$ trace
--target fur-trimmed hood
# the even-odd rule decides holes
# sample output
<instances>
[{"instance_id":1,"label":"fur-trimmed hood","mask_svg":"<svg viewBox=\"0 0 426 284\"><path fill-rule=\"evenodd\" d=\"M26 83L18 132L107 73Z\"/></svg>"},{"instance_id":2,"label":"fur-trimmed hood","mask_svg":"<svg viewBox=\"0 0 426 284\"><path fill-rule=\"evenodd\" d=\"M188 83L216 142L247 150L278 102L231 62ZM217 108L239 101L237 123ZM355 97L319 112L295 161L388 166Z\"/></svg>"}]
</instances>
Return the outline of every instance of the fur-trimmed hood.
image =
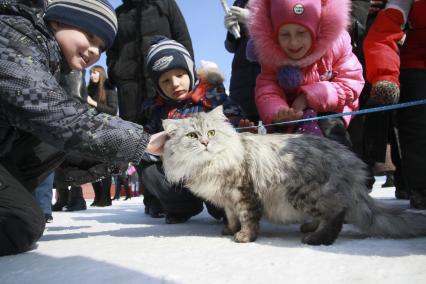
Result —
<instances>
[{"instance_id":1,"label":"fur-trimmed hood","mask_svg":"<svg viewBox=\"0 0 426 284\"><path fill-rule=\"evenodd\" d=\"M261 64L274 68L286 65L296 65L302 67L308 66L319 60L333 44L339 36L349 26L350 12L350 0L300 0L294 5L308 4L313 1L321 2L321 13L318 22L313 24L318 27L311 51L308 55L299 60L293 60L288 58L279 45L277 32L273 21L277 22L276 15L272 18L271 6L277 6L279 2L288 0L250 0L248 5L251 12L251 17L248 24L249 32L254 44L258 60ZM285 22L285 19L279 19L280 22Z\"/></svg>"}]
</instances>

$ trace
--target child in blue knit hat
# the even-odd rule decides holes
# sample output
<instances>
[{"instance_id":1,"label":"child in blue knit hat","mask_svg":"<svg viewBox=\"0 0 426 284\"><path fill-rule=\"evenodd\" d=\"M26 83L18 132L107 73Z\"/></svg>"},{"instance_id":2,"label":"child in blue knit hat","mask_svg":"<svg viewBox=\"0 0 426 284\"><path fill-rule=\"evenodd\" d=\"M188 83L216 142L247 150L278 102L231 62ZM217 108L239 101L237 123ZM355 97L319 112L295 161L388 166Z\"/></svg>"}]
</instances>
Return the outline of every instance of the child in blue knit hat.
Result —
<instances>
[{"instance_id":1,"label":"child in blue knit hat","mask_svg":"<svg viewBox=\"0 0 426 284\"><path fill-rule=\"evenodd\" d=\"M155 86L158 96L149 101L145 105L148 121L145 125L146 130L154 133L162 130L162 119L170 118L177 119L189 117L199 112L207 112L218 106L223 105L224 113L234 126L247 126L251 123L246 120L242 110L239 105L235 104L226 93L223 83L223 76L217 66L210 62L203 62L202 67L195 72L194 63L189 53L184 46L177 42L164 37L158 37L156 43L152 45L148 52L146 61L148 74ZM203 208L203 201L196 197L180 184L171 184L166 181L161 161L150 156L142 162L142 173L141 180L144 190L144 202L147 213L154 217L161 217L165 215L167 224L186 222L190 217L199 213ZM207 209L212 216L218 219L223 217L222 212L210 204L206 203Z\"/></svg>"},{"instance_id":2,"label":"child in blue knit hat","mask_svg":"<svg viewBox=\"0 0 426 284\"><path fill-rule=\"evenodd\" d=\"M0 229L0 256L19 253L29 250L43 233L45 226L44 216L30 192L56 168L62 163L67 153L90 159L91 163L66 181L76 186L122 170L118 162L125 166L128 162L139 163L144 153L161 154L165 138L163 133L151 135L145 132L143 127L97 111L88 107L87 103L67 94L56 79L60 73L66 73L73 69L82 70L95 63L103 51L112 45L117 29L117 21L114 10L107 0L52 0L46 8L43 0L0 0Z\"/></svg>"}]
</instances>

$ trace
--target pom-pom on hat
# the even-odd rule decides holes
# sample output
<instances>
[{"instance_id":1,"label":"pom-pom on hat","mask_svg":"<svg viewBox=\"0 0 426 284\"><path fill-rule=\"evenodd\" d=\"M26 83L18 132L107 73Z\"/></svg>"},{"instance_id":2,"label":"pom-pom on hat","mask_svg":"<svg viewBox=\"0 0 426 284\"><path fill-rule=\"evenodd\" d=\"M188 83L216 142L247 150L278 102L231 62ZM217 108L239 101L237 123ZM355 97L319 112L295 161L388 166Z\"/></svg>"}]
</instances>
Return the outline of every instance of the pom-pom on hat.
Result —
<instances>
[{"instance_id":1,"label":"pom-pom on hat","mask_svg":"<svg viewBox=\"0 0 426 284\"><path fill-rule=\"evenodd\" d=\"M194 87L195 79L194 71L195 65L193 60L187 49L181 44L173 40L160 36L158 36L153 39L153 44L148 51L146 62L148 75L162 96L166 98L159 86L159 79L161 75L170 70L175 69L182 69L187 71L190 79L190 88Z\"/></svg>"},{"instance_id":2,"label":"pom-pom on hat","mask_svg":"<svg viewBox=\"0 0 426 284\"><path fill-rule=\"evenodd\" d=\"M317 31L321 15L321 0L272 0L270 6L271 4L271 17L273 29L277 34L282 25L287 24L298 24L303 26L309 30L314 40L317 35Z\"/></svg>"},{"instance_id":3,"label":"pom-pom on hat","mask_svg":"<svg viewBox=\"0 0 426 284\"><path fill-rule=\"evenodd\" d=\"M53 0L48 4L44 17L44 21L54 21L79 28L84 31L94 34L103 40L107 48L111 47L117 32L117 19L113 6L106 0Z\"/></svg>"}]
</instances>

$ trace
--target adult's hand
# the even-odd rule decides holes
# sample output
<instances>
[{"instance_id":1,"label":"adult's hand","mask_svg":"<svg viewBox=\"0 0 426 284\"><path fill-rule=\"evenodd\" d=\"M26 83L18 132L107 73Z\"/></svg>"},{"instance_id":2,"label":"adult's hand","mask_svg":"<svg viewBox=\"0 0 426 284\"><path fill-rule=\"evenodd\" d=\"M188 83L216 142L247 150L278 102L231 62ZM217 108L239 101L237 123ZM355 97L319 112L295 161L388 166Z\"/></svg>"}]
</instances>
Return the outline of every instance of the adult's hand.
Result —
<instances>
[{"instance_id":1,"label":"adult's hand","mask_svg":"<svg viewBox=\"0 0 426 284\"><path fill-rule=\"evenodd\" d=\"M233 7L230 7L231 14L235 16L238 22L245 24L247 23L250 16L250 12L249 9L236 6L231 6Z\"/></svg>"},{"instance_id":2,"label":"adult's hand","mask_svg":"<svg viewBox=\"0 0 426 284\"><path fill-rule=\"evenodd\" d=\"M231 13L227 13L229 14L225 14L224 21L224 25L227 30L230 31L233 26L236 26L238 30L239 31L240 31L239 24L238 26L238 21L237 17L233 14Z\"/></svg>"}]
</instances>

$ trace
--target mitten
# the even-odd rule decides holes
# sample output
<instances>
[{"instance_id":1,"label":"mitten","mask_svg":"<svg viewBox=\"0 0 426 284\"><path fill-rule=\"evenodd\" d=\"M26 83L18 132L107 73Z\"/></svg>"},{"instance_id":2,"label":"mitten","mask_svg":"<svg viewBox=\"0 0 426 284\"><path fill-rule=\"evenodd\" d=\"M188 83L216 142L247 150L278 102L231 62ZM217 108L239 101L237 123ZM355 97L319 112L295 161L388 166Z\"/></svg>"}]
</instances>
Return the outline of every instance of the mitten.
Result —
<instances>
[{"instance_id":1,"label":"mitten","mask_svg":"<svg viewBox=\"0 0 426 284\"><path fill-rule=\"evenodd\" d=\"M323 134L318 124L318 120L314 120L312 121L308 121L299 123L295 132L296 133L304 134L308 134L318 136L323 136ZM305 109L303 115L302 119L317 117L317 112L312 109Z\"/></svg>"},{"instance_id":2,"label":"mitten","mask_svg":"<svg viewBox=\"0 0 426 284\"><path fill-rule=\"evenodd\" d=\"M398 85L393 82L385 80L377 81L372 87L369 98L367 102L367 106L376 106L394 104L398 103L400 95L400 90Z\"/></svg>"}]
</instances>

